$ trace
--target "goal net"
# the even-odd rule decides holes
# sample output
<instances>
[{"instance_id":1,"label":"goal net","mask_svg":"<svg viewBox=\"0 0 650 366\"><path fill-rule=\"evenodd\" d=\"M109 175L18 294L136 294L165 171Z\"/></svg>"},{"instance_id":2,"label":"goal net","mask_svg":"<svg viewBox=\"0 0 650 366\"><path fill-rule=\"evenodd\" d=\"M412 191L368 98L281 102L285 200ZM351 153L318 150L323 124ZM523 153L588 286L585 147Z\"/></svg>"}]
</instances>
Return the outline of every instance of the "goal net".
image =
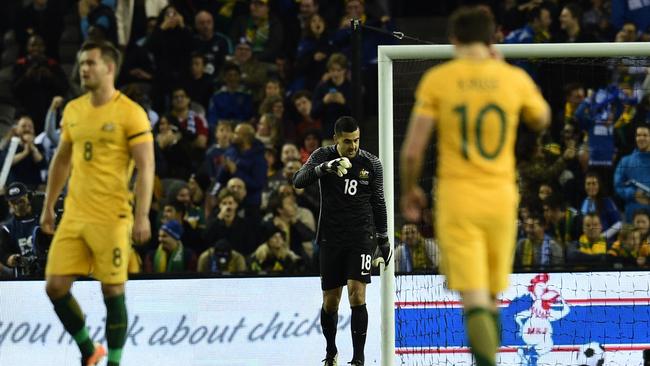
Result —
<instances>
[{"instance_id":1,"label":"goal net","mask_svg":"<svg viewBox=\"0 0 650 366\"><path fill-rule=\"evenodd\" d=\"M599 272L573 273L569 268L555 269L557 273L531 272L529 267L526 273L514 274L511 279L512 286L501 296L502 330L499 365L615 365L643 365L643 351L650 348L650 332L646 329L650 318L650 274L645 272ZM433 274L395 274L392 264L382 280L382 365L471 365L472 361L464 331L460 300L457 294L445 290L444 277ZM497 45L507 60L527 70L535 79L552 107L553 123L548 138L561 140L565 113L565 88L575 83L582 85L587 93L602 93L606 98L612 95L642 103L642 95L649 95L650 78L646 78L650 65L650 47L641 43L601 43L597 44L573 44ZM390 232L399 233L403 221L399 209L399 152L407 128L416 86L426 70L452 57L453 48L448 45L434 46L379 46L379 136L380 158L384 166L384 176ZM536 295L529 289L537 284L558 295L557 302L545 304L553 315L544 319L533 317ZM421 184L427 193L431 191L436 164L435 135L426 155ZM432 223L425 221L419 230L427 237L434 237ZM566 189L583 190L568 183ZM527 143L517 146L525 152Z\"/></svg>"}]
</instances>

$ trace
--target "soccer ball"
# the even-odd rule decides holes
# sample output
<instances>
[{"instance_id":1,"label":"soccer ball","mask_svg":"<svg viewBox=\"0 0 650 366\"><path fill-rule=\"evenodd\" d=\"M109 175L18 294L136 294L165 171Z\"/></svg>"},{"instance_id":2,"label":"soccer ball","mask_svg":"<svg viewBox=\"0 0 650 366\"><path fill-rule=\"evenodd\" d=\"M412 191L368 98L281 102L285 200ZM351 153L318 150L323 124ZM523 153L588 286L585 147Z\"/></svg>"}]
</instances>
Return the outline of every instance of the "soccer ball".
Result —
<instances>
[{"instance_id":1,"label":"soccer ball","mask_svg":"<svg viewBox=\"0 0 650 366\"><path fill-rule=\"evenodd\" d=\"M578 354L577 361L577 366L603 366L605 361L605 349L598 342L592 342L581 346Z\"/></svg>"}]
</instances>

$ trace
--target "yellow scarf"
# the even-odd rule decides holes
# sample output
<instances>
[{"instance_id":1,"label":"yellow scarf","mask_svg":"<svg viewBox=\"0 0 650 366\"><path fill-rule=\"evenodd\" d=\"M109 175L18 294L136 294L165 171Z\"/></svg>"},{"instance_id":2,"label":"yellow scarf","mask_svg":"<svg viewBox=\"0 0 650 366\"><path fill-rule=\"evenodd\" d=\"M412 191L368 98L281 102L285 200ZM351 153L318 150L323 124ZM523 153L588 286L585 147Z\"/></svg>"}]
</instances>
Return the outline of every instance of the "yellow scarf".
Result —
<instances>
[{"instance_id":1,"label":"yellow scarf","mask_svg":"<svg viewBox=\"0 0 650 366\"><path fill-rule=\"evenodd\" d=\"M601 237L596 241L592 243L587 238L583 233L579 239L579 251L585 254L591 255L595 255L606 254L606 249L607 247L605 239Z\"/></svg>"}]
</instances>

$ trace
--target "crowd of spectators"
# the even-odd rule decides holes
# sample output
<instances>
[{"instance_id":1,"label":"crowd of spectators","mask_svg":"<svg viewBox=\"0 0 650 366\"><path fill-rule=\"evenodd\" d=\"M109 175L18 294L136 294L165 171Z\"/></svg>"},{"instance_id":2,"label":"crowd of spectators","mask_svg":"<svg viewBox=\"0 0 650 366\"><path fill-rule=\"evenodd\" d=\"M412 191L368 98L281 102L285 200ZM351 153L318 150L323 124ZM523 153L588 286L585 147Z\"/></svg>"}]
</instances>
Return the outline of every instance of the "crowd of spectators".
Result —
<instances>
[{"instance_id":1,"label":"crowd of spectators","mask_svg":"<svg viewBox=\"0 0 650 366\"><path fill-rule=\"evenodd\" d=\"M12 137L20 138L5 191L4 216L7 221L0 240L0 275L30 274L20 266L28 263L35 274L42 268L42 259L29 261L45 254L47 237L17 228L23 222L38 223L39 197L47 178L47 167L58 142L60 117L67 101L80 95L75 68L66 66L59 39L72 25L63 19L76 19L72 29L79 39L107 39L117 44L125 57L117 83L120 90L140 104L149 115L155 139L156 183L151 219L155 234L150 244L133 249L129 268L132 273L271 273L292 274L317 273L316 219L319 211L319 188L294 189L290 179L317 147L330 143L336 118L350 114L353 90L350 76L351 18L391 31L395 27L382 1L342 0L323 2L316 0L193 0L86 0L72 1L34 0L16 12L12 26L0 29L15 38L20 50L10 67L11 105L15 107L14 124L0 143L4 157ZM644 267L650 251L648 234L650 225L650 81L648 64L609 63L604 66L606 76L584 80L568 80L566 71L549 86L545 67L536 62L516 62L534 77L551 100L554 112L553 124L547 133L534 139L535 150L518 166L521 192L520 226L515 262L520 267L561 267L599 264ZM617 0L575 3L562 0L501 1L492 8L500 26L495 38L504 43L650 41L650 6ZM398 272L438 270L438 254L434 233L421 223L406 223L396 233L396 263ZM377 45L391 43L385 35L364 30L362 49L363 86L367 100L375 100Z\"/></svg>"}]
</instances>

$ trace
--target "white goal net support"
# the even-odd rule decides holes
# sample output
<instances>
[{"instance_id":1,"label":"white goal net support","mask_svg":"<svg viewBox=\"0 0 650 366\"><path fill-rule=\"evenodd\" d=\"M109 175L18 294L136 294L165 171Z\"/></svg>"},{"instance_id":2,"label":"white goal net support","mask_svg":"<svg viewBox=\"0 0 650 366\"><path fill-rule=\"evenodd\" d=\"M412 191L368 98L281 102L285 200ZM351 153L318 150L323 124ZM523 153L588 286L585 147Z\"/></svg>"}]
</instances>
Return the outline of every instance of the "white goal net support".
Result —
<instances>
[{"instance_id":1,"label":"white goal net support","mask_svg":"<svg viewBox=\"0 0 650 366\"><path fill-rule=\"evenodd\" d=\"M623 365L642 364L639 352L650 347L650 332L627 337L626 329L636 329L640 323L647 329L650 321L650 275L646 272L602 272L589 274L561 273L550 274L548 284L561 293L576 310L571 313L574 319L577 314L583 314L584 320L573 320L571 334L557 334L574 340L571 346L542 345L568 354L558 356L549 354L546 362L526 362L523 354L526 344L505 341L521 334L514 319L511 329L504 328L502 335L504 346L500 349L499 364L510 365L563 365L602 364L605 349L634 352L611 364ZM462 328L462 311L458 296L445 290L443 278L435 275L395 277L393 260L381 277L381 365L472 365ZM379 100L379 150L384 169L384 186L388 216L388 233L396 233L396 224L401 222L399 210L399 171L397 162L417 84L422 74L430 67L453 57L453 47L449 45L410 45L406 46L380 46L378 54ZM589 44L542 44L496 45L507 60L517 60L521 62L567 62L573 64L573 70L598 66L613 69L611 65L637 63L643 67L650 67L650 43L593 43ZM519 299L528 295L527 286L537 277L537 273L512 275L513 286L502 297L502 307L514 303L526 310ZM599 348L608 340L590 341L595 338L584 334L608 328L618 331L620 340L618 348ZM610 324L606 320L596 318L599 304L627 306L632 308L607 308L609 316L619 311L621 320ZM637 325L633 320L621 318L630 311L641 311ZM432 168L423 174L424 186L430 188ZM426 164L433 165L434 157L429 157ZM600 72L597 68L589 71L594 76ZM642 280L634 284L635 275ZM545 331L554 331L551 325Z\"/></svg>"}]
</instances>

